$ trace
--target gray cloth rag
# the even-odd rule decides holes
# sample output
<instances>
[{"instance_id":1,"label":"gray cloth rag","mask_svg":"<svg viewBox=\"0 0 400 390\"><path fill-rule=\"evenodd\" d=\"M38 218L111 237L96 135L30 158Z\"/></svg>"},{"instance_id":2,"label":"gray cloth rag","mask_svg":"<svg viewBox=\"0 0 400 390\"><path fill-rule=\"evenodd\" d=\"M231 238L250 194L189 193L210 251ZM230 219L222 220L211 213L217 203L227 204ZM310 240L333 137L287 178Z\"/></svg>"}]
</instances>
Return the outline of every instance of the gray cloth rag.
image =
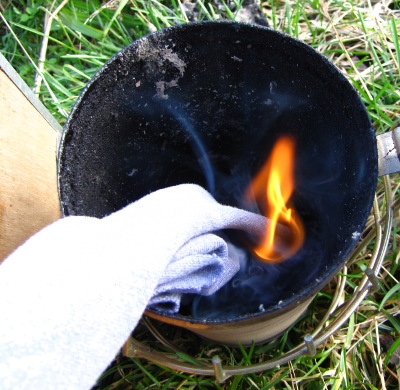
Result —
<instances>
[{"instance_id":1,"label":"gray cloth rag","mask_svg":"<svg viewBox=\"0 0 400 390\"><path fill-rule=\"evenodd\" d=\"M204 295L211 295L228 282L238 271L240 266L237 258L230 257L228 253L228 247L225 241L220 237L213 234L203 234L203 235L195 237L188 241L173 257L168 264L150 301L148 307L164 314L174 314L179 311L180 303L183 294L192 293Z\"/></svg>"},{"instance_id":2,"label":"gray cloth rag","mask_svg":"<svg viewBox=\"0 0 400 390\"><path fill-rule=\"evenodd\" d=\"M226 228L240 229L256 234L265 229L266 220L261 216L217 203L201 186L187 184L159 190L113 214L102 219L78 216L63 218L36 234L6 259L0 267L0 390L42 389L90 389L112 360L137 324L148 303L155 306L166 299L177 310L181 293L194 290L206 294L212 293L230 278L238 268L235 262L229 259L225 242L211 233Z\"/></svg>"}]
</instances>

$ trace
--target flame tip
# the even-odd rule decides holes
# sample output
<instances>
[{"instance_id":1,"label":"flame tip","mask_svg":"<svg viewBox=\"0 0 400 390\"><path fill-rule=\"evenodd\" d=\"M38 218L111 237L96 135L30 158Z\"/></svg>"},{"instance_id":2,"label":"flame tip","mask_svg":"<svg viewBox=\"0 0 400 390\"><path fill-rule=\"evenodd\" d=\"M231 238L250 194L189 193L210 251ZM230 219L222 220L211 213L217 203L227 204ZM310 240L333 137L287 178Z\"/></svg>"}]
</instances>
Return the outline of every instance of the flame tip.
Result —
<instances>
[{"instance_id":1,"label":"flame tip","mask_svg":"<svg viewBox=\"0 0 400 390\"><path fill-rule=\"evenodd\" d=\"M250 194L254 194L254 198L259 202L261 197L266 204L268 212L266 216L269 220L262 242L254 250L255 254L260 258L267 262L278 263L294 255L301 247L304 240L304 230L303 225L295 209L289 206L288 202L294 190L294 185L295 140L294 137L285 135L278 139L275 144L269 158L255 177L252 182L246 193L246 199L248 200ZM286 226L289 231L284 237L279 237L283 234L279 230L280 225Z\"/></svg>"}]
</instances>

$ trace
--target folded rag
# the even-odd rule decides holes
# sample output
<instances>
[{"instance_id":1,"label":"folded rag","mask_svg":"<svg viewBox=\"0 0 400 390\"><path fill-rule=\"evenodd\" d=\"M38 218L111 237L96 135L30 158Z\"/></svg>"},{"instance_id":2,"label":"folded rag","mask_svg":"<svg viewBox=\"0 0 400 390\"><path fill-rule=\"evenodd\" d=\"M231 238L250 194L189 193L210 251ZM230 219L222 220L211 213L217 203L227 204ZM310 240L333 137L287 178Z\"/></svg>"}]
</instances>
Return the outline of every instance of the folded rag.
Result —
<instances>
[{"instance_id":1,"label":"folded rag","mask_svg":"<svg viewBox=\"0 0 400 390\"><path fill-rule=\"evenodd\" d=\"M182 185L159 191L150 195L151 203L145 207L143 203L146 197L139 202L142 210L147 210L147 217L141 223L143 229L148 222L151 230L165 212L154 205L166 205L175 214L168 217L169 231L178 231L180 236L184 234L188 237L187 241L182 241L183 245L171 256L160 278L147 307L165 314L174 314L179 311L182 294L192 294L211 295L228 282L238 271L240 267L239 262L236 256L229 256L228 244L219 236L209 233L223 229L240 229L259 236L265 230L266 218L241 209L218 204L207 191L196 185ZM190 223L184 233L176 226L184 212L185 219L190 221L191 214L199 212L203 214L206 210L219 218L214 221L211 217L200 224ZM182 202L182 195L189 202L188 206L189 210L185 211ZM122 210L113 216L120 218L126 212ZM154 240L154 246L160 247L159 238ZM145 248L145 252L152 251L153 247ZM133 207L128 205L126 211ZM167 245L173 246L173 241Z\"/></svg>"},{"instance_id":2,"label":"folded rag","mask_svg":"<svg viewBox=\"0 0 400 390\"><path fill-rule=\"evenodd\" d=\"M169 262L155 290L155 292L149 303L148 307L164 314L173 314L178 312L180 307L180 302L183 294L188 293L207 295L211 295L230 280L238 271L240 267L237 258L229 257L227 244L221 237L211 234L206 234L193 238L180 249Z\"/></svg>"},{"instance_id":3,"label":"folded rag","mask_svg":"<svg viewBox=\"0 0 400 390\"><path fill-rule=\"evenodd\" d=\"M68 217L54 223L35 235L8 257L0 267L0 336L0 386L1 390L16 389L89 389L115 356L136 325L148 303L163 306L163 302L169 302L169 307L176 310L182 293L189 291L195 286L196 291L205 294L212 293L232 276L237 268L236 263L228 258L226 245L221 238L211 233L221 229L234 228L257 234L265 228L265 219L257 214L218 204L204 189L195 185L179 185L154 192L121 210L102 219L86 217Z\"/></svg>"}]
</instances>

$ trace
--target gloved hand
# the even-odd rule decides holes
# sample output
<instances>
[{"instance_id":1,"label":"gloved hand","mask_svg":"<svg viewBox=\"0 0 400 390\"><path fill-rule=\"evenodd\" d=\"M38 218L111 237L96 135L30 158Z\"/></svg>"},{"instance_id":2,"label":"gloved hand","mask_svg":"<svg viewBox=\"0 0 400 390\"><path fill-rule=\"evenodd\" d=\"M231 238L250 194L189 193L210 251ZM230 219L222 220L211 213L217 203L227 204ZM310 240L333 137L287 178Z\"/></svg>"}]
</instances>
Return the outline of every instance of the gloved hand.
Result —
<instances>
[{"instance_id":1,"label":"gloved hand","mask_svg":"<svg viewBox=\"0 0 400 390\"><path fill-rule=\"evenodd\" d=\"M54 223L35 235L6 259L0 267L0 312L2 316L0 323L0 386L1 390L14 389L90 389L117 353L134 328L165 274L169 264L182 249L181 256L192 240L214 231L225 228L238 228L257 234L265 228L265 219L258 215L219 204L201 187L194 185L180 185L154 192L119 211L102 219L86 217L68 217Z\"/></svg>"}]
</instances>

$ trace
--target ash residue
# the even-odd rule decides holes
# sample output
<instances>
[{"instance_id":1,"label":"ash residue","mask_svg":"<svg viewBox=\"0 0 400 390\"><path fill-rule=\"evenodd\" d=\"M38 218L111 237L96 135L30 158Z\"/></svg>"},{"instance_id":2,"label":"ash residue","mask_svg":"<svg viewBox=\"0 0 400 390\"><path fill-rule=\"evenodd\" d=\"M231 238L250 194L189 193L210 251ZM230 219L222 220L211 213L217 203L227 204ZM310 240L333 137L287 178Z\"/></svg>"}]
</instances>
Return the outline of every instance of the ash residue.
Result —
<instances>
[{"instance_id":1,"label":"ash residue","mask_svg":"<svg viewBox=\"0 0 400 390\"><path fill-rule=\"evenodd\" d=\"M157 44L153 44L150 40L143 40L139 41L137 51L138 58L142 60L155 62L158 67L161 74L166 65L171 64L178 70L181 76L183 76L185 70L186 64L172 49L168 47L160 48Z\"/></svg>"},{"instance_id":2,"label":"ash residue","mask_svg":"<svg viewBox=\"0 0 400 390\"><path fill-rule=\"evenodd\" d=\"M183 76L185 72L186 64L171 47L165 47L161 48L156 44L153 43L148 40L143 40L139 45L137 50L138 58L145 62L147 71L153 75L159 75L159 80L155 81L156 92L155 97L163 100L168 99L167 89L177 87L179 81ZM169 76L167 80L167 73L171 74L171 69L172 71L173 77Z\"/></svg>"},{"instance_id":3,"label":"ash residue","mask_svg":"<svg viewBox=\"0 0 400 390\"><path fill-rule=\"evenodd\" d=\"M157 92L155 96L158 98L163 99L168 99L168 94L165 94L165 92L167 88L176 87L178 86L178 82L177 78L172 80L168 82L164 81L159 81L155 83Z\"/></svg>"}]
</instances>

